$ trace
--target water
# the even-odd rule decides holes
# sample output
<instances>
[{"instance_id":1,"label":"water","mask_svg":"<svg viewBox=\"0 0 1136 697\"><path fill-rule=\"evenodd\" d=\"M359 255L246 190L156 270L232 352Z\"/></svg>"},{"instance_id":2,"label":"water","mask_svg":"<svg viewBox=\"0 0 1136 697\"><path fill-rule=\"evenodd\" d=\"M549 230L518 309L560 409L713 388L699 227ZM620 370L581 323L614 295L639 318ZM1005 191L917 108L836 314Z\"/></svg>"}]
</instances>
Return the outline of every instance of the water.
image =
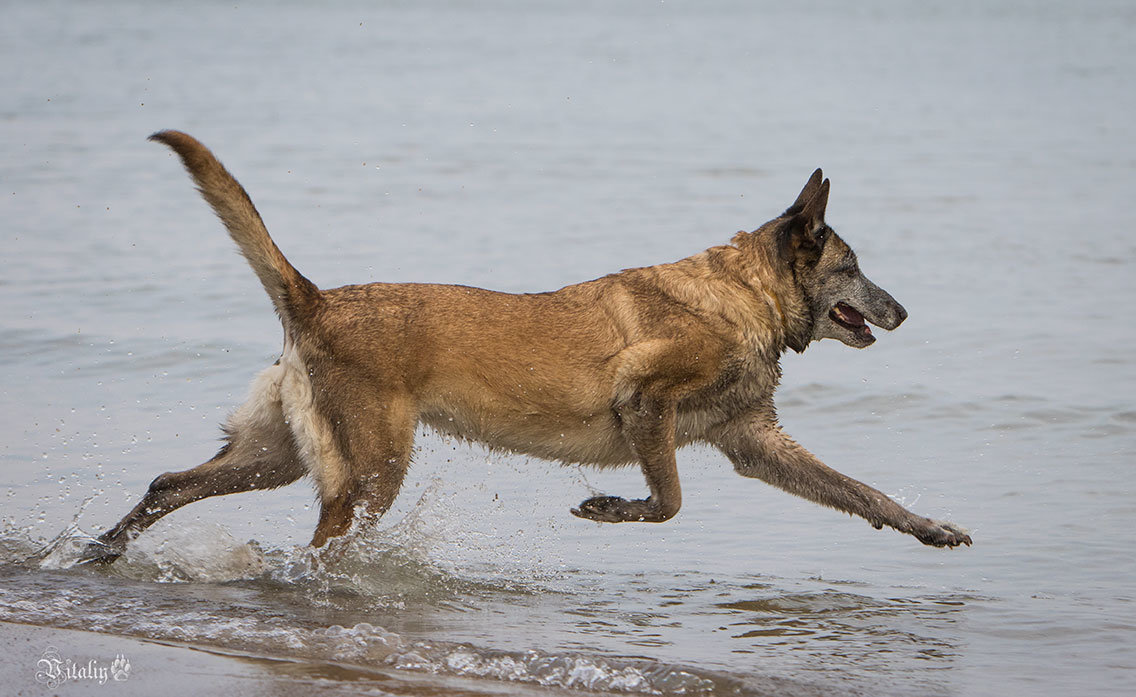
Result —
<instances>
[{"instance_id":1,"label":"water","mask_svg":"<svg viewBox=\"0 0 1136 697\"><path fill-rule=\"evenodd\" d=\"M11 4L4 9L0 171L3 452L0 482L0 620L430 678L440 693L471 676L486 694L525 686L656 694L1115 695L1134 681L1134 648L1136 370L1127 302L1135 295L1136 219L1129 202L1136 160L1132 88L1136 15L1126 2L847 3L499 3L196 4L192 10L132 2ZM976 546L948 553L736 477L721 454L697 447L679 453L685 508L668 524L604 526L573 519L567 510L595 492L643 495L636 471L600 472L490 454L422 433L406 489L383 523L315 556L304 547L316 520L310 487L201 501L168 517L110 570L74 569L71 535L99 532L126 512L157 473L191 466L212 455L219 423L279 348L279 329L260 287L171 157L143 137L169 126L190 131L212 146L251 192L281 247L306 275L326 287L365 280L458 282L510 291L546 290L626 267L675 260L754 227L786 207L816 165L834 180L828 218L859 253L865 271L912 312L905 326L861 353L828 342L787 360L778 403L786 429L832 466L878 487L920 513L968 525ZM31 690L35 665L5 664L6 681ZM321 682L367 687L368 672Z\"/></svg>"}]
</instances>

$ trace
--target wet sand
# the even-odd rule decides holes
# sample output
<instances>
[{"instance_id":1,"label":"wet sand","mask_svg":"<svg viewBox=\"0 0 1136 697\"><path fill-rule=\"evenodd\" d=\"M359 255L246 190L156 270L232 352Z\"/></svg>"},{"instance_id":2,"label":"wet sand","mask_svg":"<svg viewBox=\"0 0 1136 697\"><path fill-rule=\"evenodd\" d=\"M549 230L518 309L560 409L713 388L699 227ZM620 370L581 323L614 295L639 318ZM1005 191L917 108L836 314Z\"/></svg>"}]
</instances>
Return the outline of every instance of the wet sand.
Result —
<instances>
[{"instance_id":1,"label":"wet sand","mask_svg":"<svg viewBox=\"0 0 1136 697\"><path fill-rule=\"evenodd\" d=\"M327 695L391 695L488 697L498 695L554 695L570 693L552 688L537 688L505 682L455 678L321 662L307 662L268 656L246 655L204 647L153 641L96 633L4 622L0 622L0 645L6 646L6 654L0 664L0 692L13 695L88 695L92 694L158 696L223 694L235 697ZM110 667L120 655L130 664L124 679L115 680ZM52 649L63 662L56 671L45 653ZM67 661L73 668L68 676Z\"/></svg>"}]
</instances>

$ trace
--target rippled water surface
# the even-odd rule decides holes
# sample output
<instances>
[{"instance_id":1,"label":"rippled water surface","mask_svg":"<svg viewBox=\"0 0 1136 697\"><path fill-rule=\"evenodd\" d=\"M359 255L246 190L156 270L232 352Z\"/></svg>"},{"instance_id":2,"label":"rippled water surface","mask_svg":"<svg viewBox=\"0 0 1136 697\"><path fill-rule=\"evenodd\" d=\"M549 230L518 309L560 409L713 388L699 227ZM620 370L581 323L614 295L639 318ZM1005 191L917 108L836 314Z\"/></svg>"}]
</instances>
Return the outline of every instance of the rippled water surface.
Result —
<instances>
[{"instance_id":1,"label":"rippled water surface","mask_svg":"<svg viewBox=\"0 0 1136 697\"><path fill-rule=\"evenodd\" d=\"M1136 546L1128 532L1136 527L1136 371L1130 315L1136 253L1133 11L1127 2L842 3L498 3L200 3L189 9L150 3L24 3L5 7L1 116L0 425L0 620L343 667L320 684L383 692L367 670L436 677L435 693L458 692L446 679L475 677L483 695L524 688L655 694L885 695L1119 694L1136 680ZM194 133L214 149L249 190L286 255L321 287L368 280L457 282L509 291L543 291L619 269L683 258L780 213L817 165L834 181L828 219L858 252L863 269L910 310L910 320L863 352L827 342L787 358L778 404L786 429L833 467L876 486L919 513L969 526L975 547L939 551L736 476L720 453L694 447L679 454L685 508L666 525L598 525L572 518L567 510L595 492L642 496L636 471L600 472L493 454L423 433L405 490L378 530L360 530L317 555L305 547L316 519L310 486L210 500L169 515L110 569L74 568L76 536L99 533L125 513L157 473L196 465L213 454L218 424L280 347L280 331L264 293L173 159L144 136L170 126ZM35 668L6 661L3 679L33 694ZM141 694L161 683L136 681L115 687Z\"/></svg>"}]
</instances>

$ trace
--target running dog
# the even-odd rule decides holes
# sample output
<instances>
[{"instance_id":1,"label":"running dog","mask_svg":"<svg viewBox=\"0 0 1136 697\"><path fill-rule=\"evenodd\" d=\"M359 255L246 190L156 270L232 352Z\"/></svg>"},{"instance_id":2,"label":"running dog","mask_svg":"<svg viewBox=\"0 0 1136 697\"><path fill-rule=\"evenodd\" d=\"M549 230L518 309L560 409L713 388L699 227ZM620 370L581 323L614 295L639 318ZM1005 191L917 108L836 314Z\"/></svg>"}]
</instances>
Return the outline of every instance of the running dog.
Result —
<instances>
[{"instance_id":1,"label":"running dog","mask_svg":"<svg viewBox=\"0 0 1136 697\"><path fill-rule=\"evenodd\" d=\"M907 318L904 308L862 273L855 254L824 220L830 185L818 168L787 211L752 232L739 232L727 243L673 263L627 270L546 293L510 294L457 285L375 283L322 290L302 275L276 246L247 193L205 146L184 132L161 131L150 138L173 149L261 281L283 326L282 356L255 379L248 399L224 424L225 444L212 459L192 469L158 475L136 507L87 549L86 561L113 562L136 535L169 512L206 497L285 486L308 474L314 481L322 509L311 544L317 548L347 531L357 517L374 520L391 507L408 468L417 424L425 423L441 433L506 451L567 463L641 467L650 493L645 499L593 496L570 511L577 517L600 522L664 522L676 515L682 502L675 450L690 443L707 442L723 452L740 475L759 479L810 501L864 518L877 529L886 525L938 548L972 544L961 527L913 514L879 491L829 468L781 431L772 399L781 375L780 357L788 348L801 353L811 342L831 338L860 349L876 341L867 322L891 331Z\"/></svg>"}]
</instances>

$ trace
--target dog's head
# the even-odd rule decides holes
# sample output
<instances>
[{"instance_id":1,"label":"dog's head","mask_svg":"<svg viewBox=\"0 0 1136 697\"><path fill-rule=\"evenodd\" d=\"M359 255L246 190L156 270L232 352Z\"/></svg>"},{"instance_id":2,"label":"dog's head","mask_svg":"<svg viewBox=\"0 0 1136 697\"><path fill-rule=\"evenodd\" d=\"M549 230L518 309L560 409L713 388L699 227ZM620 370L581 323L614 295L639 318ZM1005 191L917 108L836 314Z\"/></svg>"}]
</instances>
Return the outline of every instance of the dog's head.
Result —
<instances>
[{"instance_id":1,"label":"dog's head","mask_svg":"<svg viewBox=\"0 0 1136 697\"><path fill-rule=\"evenodd\" d=\"M812 330L789 344L791 348L801 352L809 342L831 337L857 349L865 347L876 341L867 323L889 330L895 329L907 318L907 312L891 295L870 281L861 271L855 254L824 220L830 185L817 168L792 206L778 218L767 224L779 257L791 270L794 283L808 309Z\"/></svg>"}]
</instances>

